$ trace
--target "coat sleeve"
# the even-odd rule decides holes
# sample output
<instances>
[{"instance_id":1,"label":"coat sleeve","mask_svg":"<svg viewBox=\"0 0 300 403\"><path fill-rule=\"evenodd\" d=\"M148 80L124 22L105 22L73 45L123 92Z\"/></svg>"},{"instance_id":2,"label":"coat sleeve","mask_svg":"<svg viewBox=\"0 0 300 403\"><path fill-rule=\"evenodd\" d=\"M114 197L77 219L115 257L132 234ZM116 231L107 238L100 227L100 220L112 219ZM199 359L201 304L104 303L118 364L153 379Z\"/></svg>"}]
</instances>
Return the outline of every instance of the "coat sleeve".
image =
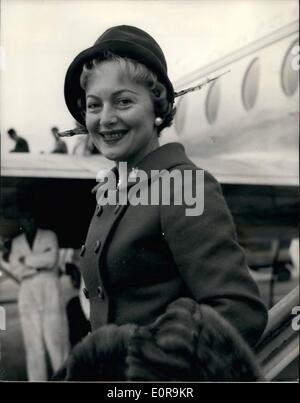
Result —
<instances>
[{"instance_id":1,"label":"coat sleeve","mask_svg":"<svg viewBox=\"0 0 300 403\"><path fill-rule=\"evenodd\" d=\"M45 268L49 269L54 268L57 262L58 258L58 253L59 251L57 238L54 232L48 231L43 234L43 239L42 243L43 247L42 246L43 251L39 253L32 253L26 257L25 262L27 265L36 268Z\"/></svg>"},{"instance_id":2,"label":"coat sleeve","mask_svg":"<svg viewBox=\"0 0 300 403\"><path fill-rule=\"evenodd\" d=\"M221 191L220 184L206 171L204 177L204 208L201 215L193 216L186 215L186 204L161 206L161 224L165 239L170 249L181 276L197 302L207 304L214 308L230 322L242 335L250 345L255 345L262 333L267 323L267 311L260 299L258 289L250 274L242 248L239 246L232 218ZM196 179L192 179L193 187Z\"/></svg>"},{"instance_id":3,"label":"coat sleeve","mask_svg":"<svg viewBox=\"0 0 300 403\"><path fill-rule=\"evenodd\" d=\"M12 243L12 246L9 259L9 265L12 272L20 281L24 276L37 272L32 268L25 264L27 263L22 263L20 260L21 257L25 257L26 254L22 248L19 242L19 238L15 238Z\"/></svg>"}]
</instances>

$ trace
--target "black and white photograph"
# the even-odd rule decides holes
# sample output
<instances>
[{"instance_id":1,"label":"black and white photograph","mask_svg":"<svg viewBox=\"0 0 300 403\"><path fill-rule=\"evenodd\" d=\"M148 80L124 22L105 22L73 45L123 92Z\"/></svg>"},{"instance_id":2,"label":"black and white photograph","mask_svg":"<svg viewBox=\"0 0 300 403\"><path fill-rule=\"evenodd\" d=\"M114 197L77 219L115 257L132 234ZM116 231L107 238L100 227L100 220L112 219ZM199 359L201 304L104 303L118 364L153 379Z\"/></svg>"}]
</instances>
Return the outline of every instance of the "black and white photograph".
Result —
<instances>
[{"instance_id":1,"label":"black and white photograph","mask_svg":"<svg viewBox=\"0 0 300 403\"><path fill-rule=\"evenodd\" d=\"M103 383L105 398L199 398L198 383L299 383L299 336L300 322L299 275L299 2L295 0L1 0L0 61L1 84L0 89L1 172L0 181L0 383L21 382L46 383L93 382Z\"/></svg>"}]
</instances>

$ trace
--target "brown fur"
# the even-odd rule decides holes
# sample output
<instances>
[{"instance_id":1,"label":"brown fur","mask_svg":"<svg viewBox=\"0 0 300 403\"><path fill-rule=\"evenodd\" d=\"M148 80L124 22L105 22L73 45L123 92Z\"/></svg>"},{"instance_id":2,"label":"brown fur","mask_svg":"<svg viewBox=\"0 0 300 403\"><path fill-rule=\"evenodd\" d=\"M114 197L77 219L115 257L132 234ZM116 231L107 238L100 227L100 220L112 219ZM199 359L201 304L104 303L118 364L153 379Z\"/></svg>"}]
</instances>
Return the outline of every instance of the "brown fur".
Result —
<instances>
[{"instance_id":1,"label":"brown fur","mask_svg":"<svg viewBox=\"0 0 300 403\"><path fill-rule=\"evenodd\" d=\"M254 355L248 346L235 329L212 308L205 305L200 305L188 298L181 298L169 306L164 314L152 325L137 329L130 341L127 360L128 365L127 378L136 381L141 380L180 381L255 381L262 380L262 375L256 363Z\"/></svg>"},{"instance_id":2,"label":"brown fur","mask_svg":"<svg viewBox=\"0 0 300 403\"><path fill-rule=\"evenodd\" d=\"M67 363L65 370L55 379L91 381L214 381L257 381L263 379L252 352L248 346L235 329L212 308L205 305L200 305L188 298L181 298L168 306L166 312L162 315L151 325L139 327L132 325L125 325L121 326L111 325L105 326L86 337L74 350Z\"/></svg>"}]
</instances>

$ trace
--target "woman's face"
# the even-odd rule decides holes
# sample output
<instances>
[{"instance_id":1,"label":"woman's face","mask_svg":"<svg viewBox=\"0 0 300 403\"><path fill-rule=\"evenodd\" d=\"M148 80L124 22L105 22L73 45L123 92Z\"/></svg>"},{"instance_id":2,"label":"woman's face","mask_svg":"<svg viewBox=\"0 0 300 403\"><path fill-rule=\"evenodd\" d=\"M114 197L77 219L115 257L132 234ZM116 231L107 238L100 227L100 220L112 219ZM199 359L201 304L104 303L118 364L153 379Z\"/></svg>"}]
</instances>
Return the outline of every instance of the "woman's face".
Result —
<instances>
[{"instance_id":1,"label":"woman's face","mask_svg":"<svg viewBox=\"0 0 300 403\"><path fill-rule=\"evenodd\" d=\"M97 66L89 77L86 87L86 125L89 132L95 145L107 159L118 161L126 161L130 164L134 164L140 160L151 151L158 147L158 142L156 130L154 124L154 107L150 92L144 85L133 82L132 80L121 72L118 63L111 61L106 61Z\"/></svg>"}]
</instances>

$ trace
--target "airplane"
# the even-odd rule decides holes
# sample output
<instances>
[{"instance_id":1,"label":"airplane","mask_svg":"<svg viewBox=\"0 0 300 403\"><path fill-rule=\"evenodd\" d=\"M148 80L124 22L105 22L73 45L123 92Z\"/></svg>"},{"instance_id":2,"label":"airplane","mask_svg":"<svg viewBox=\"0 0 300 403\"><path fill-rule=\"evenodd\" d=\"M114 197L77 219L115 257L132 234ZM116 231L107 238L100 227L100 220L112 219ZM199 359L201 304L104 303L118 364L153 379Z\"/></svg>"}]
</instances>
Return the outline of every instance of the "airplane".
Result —
<instances>
[{"instance_id":1,"label":"airplane","mask_svg":"<svg viewBox=\"0 0 300 403\"><path fill-rule=\"evenodd\" d=\"M268 304L269 281L275 273L274 268L291 263L289 248L292 239L298 238L298 117L299 77L294 65L295 50L299 44L299 22L296 21L236 51L190 73L174 83L177 92L204 82L225 72L230 72L200 89L177 98L176 104L177 108L174 125L164 130L160 139L162 144L173 141L182 142L188 155L195 164L213 174L221 184L224 195L235 221L240 241L246 251L250 268L254 270L271 267L271 275L267 276L268 282L261 282L260 286ZM97 173L101 169L111 169L114 164L100 155L16 154L1 155L1 187L0 236L4 239L13 238L19 231L17 219L29 207L33 210L41 226L56 231L61 248L78 249L84 242L90 219L95 206L95 195L91 194ZM17 335L17 341L21 343L20 328L16 318L15 302L18 285L2 271L0 278L0 305L6 306L15 326L11 332ZM272 306L296 284L294 280L280 283L273 297ZM19 379L24 379L24 373L15 365L12 370Z\"/></svg>"},{"instance_id":2,"label":"airplane","mask_svg":"<svg viewBox=\"0 0 300 403\"><path fill-rule=\"evenodd\" d=\"M298 206L299 164L298 147L299 141L298 112L299 94L299 20L296 20L258 40L186 75L175 83L176 91L202 83L211 78L227 73L198 91L191 92L178 99L174 126L166 130L162 137L162 141L179 141L184 144L187 152L196 165L211 172L221 183L226 200L234 217L240 239L249 249L254 249L256 253L249 254L250 265L259 267L270 264L261 255L258 249L265 242L272 240L280 244L278 259L286 259L283 244L288 245L291 238L298 238L297 210ZM276 256L276 244L267 259Z\"/></svg>"}]
</instances>

